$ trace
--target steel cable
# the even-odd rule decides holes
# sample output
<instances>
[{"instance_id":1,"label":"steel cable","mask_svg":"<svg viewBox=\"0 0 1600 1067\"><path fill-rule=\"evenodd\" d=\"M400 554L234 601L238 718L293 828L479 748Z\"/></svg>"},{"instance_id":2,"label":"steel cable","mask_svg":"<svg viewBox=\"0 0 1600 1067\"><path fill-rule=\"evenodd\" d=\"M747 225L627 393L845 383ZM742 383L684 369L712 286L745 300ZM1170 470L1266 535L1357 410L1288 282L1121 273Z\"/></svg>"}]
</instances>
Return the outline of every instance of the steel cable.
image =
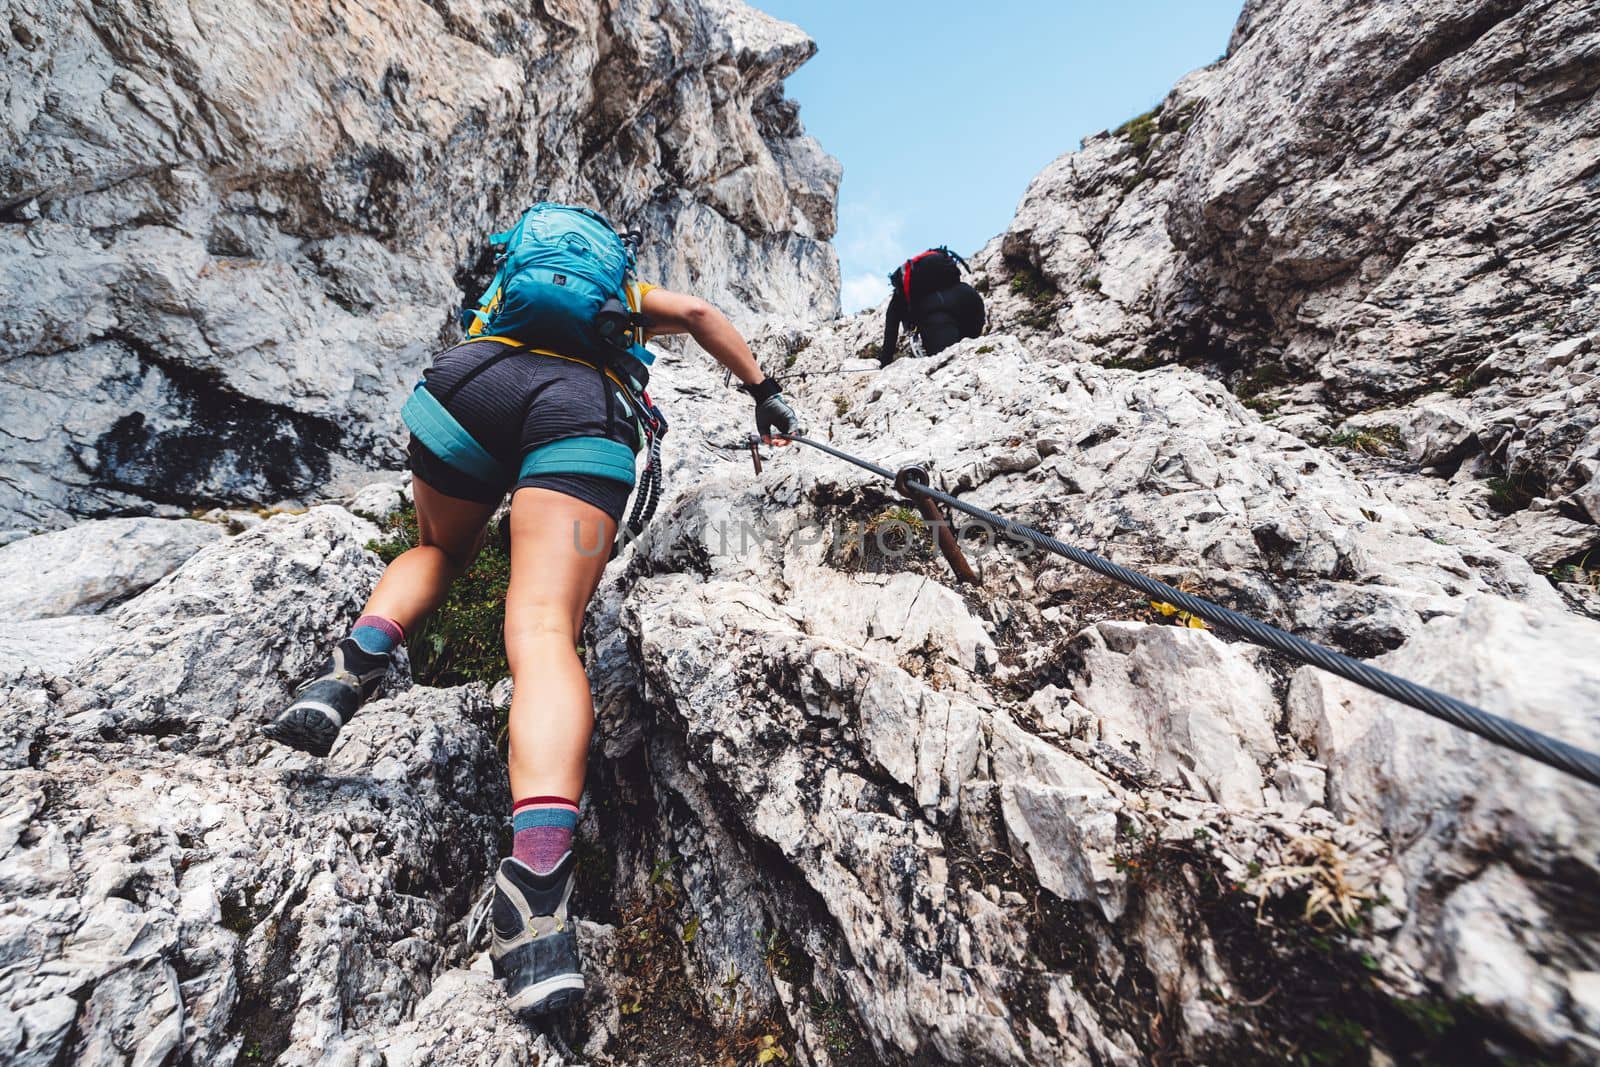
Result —
<instances>
[{"instance_id":1,"label":"steel cable","mask_svg":"<svg viewBox=\"0 0 1600 1067\"><path fill-rule=\"evenodd\" d=\"M919 482L908 479L907 487L1001 530L1011 536L1061 556L1161 602L1168 603L1264 646L1363 686L1493 742L1596 785L1600 785L1600 756L1569 744L1455 698L1397 676L1174 587ZM895 472L805 436L790 438L893 481Z\"/></svg>"}]
</instances>

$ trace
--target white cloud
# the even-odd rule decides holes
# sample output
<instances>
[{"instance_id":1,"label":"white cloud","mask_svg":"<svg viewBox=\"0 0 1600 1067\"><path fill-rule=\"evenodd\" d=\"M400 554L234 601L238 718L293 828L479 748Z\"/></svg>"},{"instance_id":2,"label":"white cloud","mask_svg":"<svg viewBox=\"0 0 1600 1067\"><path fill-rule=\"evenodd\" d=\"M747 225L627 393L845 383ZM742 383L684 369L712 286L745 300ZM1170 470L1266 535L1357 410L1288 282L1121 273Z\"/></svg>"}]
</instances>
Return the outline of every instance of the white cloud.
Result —
<instances>
[{"instance_id":1,"label":"white cloud","mask_svg":"<svg viewBox=\"0 0 1600 1067\"><path fill-rule=\"evenodd\" d=\"M889 294L887 276L907 255L904 217L895 211L853 201L841 203L839 231L833 243L840 256L844 280L841 287L841 310L848 314L877 304Z\"/></svg>"},{"instance_id":2,"label":"white cloud","mask_svg":"<svg viewBox=\"0 0 1600 1067\"><path fill-rule=\"evenodd\" d=\"M876 305L889 294L888 280L884 275L874 272L866 272L844 279L841 288L841 309L846 315Z\"/></svg>"}]
</instances>

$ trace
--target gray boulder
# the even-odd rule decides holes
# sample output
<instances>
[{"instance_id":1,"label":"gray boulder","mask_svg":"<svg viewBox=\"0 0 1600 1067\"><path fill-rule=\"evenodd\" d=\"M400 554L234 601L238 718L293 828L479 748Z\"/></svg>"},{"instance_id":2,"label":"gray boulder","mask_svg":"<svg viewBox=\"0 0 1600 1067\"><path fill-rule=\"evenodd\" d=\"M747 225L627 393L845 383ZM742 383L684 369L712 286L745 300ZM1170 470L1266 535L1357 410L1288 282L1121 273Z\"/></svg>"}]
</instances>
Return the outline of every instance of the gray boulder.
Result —
<instances>
[{"instance_id":1,"label":"gray boulder","mask_svg":"<svg viewBox=\"0 0 1600 1067\"><path fill-rule=\"evenodd\" d=\"M162 578L203 547L224 536L221 526L200 521L145 518L126 518L85 523L0 546L0 614L11 619L35 619L97 612L108 604L128 598Z\"/></svg>"},{"instance_id":2,"label":"gray boulder","mask_svg":"<svg viewBox=\"0 0 1600 1067\"><path fill-rule=\"evenodd\" d=\"M334 757L324 764L270 745L254 732L359 607L377 571L361 546L373 529L339 509L319 508L302 517L281 517L201 551L163 583L116 609L115 628L77 668L53 677L29 669L6 678L0 846L0 941L13 965L0 980L7 1062L149 1062L276 1057L281 1062L314 1062L347 1046L366 1028L399 1021L427 994L434 973L462 951L449 935L494 860L505 790L481 690L404 691L365 710Z\"/></svg>"}]
</instances>

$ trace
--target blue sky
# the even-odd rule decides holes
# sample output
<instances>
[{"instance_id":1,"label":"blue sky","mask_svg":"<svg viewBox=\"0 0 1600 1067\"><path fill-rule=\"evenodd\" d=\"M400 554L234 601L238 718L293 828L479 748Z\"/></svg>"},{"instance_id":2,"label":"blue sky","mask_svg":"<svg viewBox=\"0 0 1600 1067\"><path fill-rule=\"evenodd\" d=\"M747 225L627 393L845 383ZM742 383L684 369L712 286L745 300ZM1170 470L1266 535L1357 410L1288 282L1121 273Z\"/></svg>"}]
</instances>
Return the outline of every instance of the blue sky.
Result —
<instances>
[{"instance_id":1,"label":"blue sky","mask_svg":"<svg viewBox=\"0 0 1600 1067\"><path fill-rule=\"evenodd\" d=\"M844 166L838 237L846 312L872 305L888 292L885 276L910 253L943 243L966 255L1006 228L1030 179L1057 155L1076 148L1083 137L1114 126L1156 104L1180 77L1222 55L1242 0L1056 0L1016 0L1006 3L886 0L752 0L755 6L801 26L818 42L819 53L787 82L788 95L800 103L803 124Z\"/></svg>"}]
</instances>

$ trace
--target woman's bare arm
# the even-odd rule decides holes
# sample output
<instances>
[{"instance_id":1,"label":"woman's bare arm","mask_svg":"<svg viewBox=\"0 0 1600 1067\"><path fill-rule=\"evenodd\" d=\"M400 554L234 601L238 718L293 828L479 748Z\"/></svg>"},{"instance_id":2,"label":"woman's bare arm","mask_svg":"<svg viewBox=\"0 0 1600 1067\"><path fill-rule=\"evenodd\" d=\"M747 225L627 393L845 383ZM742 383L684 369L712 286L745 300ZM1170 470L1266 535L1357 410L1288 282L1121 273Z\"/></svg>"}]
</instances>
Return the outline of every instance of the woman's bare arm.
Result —
<instances>
[{"instance_id":1,"label":"woman's bare arm","mask_svg":"<svg viewBox=\"0 0 1600 1067\"><path fill-rule=\"evenodd\" d=\"M766 377L745 340L724 314L703 299L655 287L644 294L641 308L649 323L648 332L655 335L688 334L720 364L729 369L745 385L760 384Z\"/></svg>"}]
</instances>

